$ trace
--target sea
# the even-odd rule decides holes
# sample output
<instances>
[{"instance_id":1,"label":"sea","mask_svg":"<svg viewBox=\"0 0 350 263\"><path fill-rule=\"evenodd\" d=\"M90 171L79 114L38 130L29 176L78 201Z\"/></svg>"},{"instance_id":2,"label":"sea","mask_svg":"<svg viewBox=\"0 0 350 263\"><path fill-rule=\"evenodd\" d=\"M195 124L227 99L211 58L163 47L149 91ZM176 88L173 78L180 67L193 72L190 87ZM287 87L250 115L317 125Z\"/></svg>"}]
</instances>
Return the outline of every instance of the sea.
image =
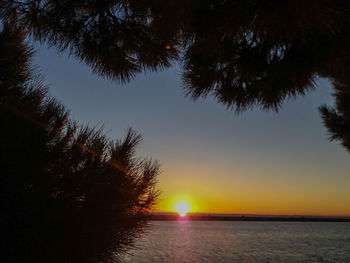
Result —
<instances>
[{"instance_id":1,"label":"sea","mask_svg":"<svg viewBox=\"0 0 350 263\"><path fill-rule=\"evenodd\" d=\"M160 262L181 263L223 263L246 262L252 263L277 262L323 262L350 263L350 222L278 222L224 221L193 221L180 220L176 221L151 221L146 231L140 238L136 240L135 247L127 251L122 257L122 262L131 263L145 262L156 263Z\"/></svg>"}]
</instances>

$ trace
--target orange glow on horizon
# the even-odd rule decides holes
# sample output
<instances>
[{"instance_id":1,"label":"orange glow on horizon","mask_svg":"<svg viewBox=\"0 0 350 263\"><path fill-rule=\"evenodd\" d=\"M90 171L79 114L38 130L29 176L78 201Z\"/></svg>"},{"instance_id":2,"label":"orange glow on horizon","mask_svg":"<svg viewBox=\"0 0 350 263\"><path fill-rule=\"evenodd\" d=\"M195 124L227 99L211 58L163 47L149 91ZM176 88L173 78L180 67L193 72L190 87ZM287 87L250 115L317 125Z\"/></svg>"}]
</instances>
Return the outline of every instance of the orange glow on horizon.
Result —
<instances>
[{"instance_id":1,"label":"orange glow on horizon","mask_svg":"<svg viewBox=\"0 0 350 263\"><path fill-rule=\"evenodd\" d=\"M327 182L327 184L319 183L318 188L309 187L315 182L304 179L298 183L287 179L283 176L277 177L273 176L268 180L248 176L242 171L236 171L234 175L227 176L224 183L211 175L215 173L212 171L201 171L201 180L192 178L199 168L193 169L190 165L186 165L187 171L177 170L173 173L169 172L166 177L162 180L160 186L162 193L155 207L155 211L162 212L175 212L175 205L180 202L186 202L190 207L190 213L219 214L244 214L267 215L294 215L339 216L350 216L350 192L346 191L348 187L348 183L344 183L339 186L337 182Z\"/></svg>"},{"instance_id":2,"label":"orange glow on horizon","mask_svg":"<svg viewBox=\"0 0 350 263\"><path fill-rule=\"evenodd\" d=\"M156 211L161 212L177 212L182 218L188 213L228 214L245 214L268 215L297 215L314 216L350 216L350 212L348 209L344 209L342 203L338 203L338 206L333 205L333 206L328 205L324 207L325 204L320 202L316 207L316 205L312 206L308 203L293 196L293 198L275 198L265 195L263 199L260 196L260 199L255 196L233 196L230 198L225 198L226 196L215 195L213 192L209 197L205 194L203 194L194 190L193 195L185 194L175 194L174 192L159 201L156 207ZM294 204L290 201L293 201L297 204Z\"/></svg>"}]
</instances>

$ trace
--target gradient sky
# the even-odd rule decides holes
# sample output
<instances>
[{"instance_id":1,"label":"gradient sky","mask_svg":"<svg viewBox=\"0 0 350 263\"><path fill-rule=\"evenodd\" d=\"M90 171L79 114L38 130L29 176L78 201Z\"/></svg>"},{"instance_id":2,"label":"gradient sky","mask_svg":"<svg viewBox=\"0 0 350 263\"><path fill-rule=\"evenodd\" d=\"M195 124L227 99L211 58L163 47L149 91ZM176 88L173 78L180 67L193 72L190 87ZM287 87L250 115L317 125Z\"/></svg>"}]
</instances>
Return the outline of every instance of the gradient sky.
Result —
<instances>
[{"instance_id":1,"label":"gradient sky","mask_svg":"<svg viewBox=\"0 0 350 263\"><path fill-rule=\"evenodd\" d=\"M326 128L322 124L317 108L324 103L332 105L331 84L324 79L317 80L318 88L306 96L288 100L279 113L261 111L257 109L237 115L211 98L201 99L195 102L185 96L182 88L180 68L175 66L160 73L143 73L128 84L122 85L94 75L88 67L78 62L75 58L57 54L56 50L40 47L34 61L46 78L51 94L55 96L71 110L71 116L78 121L92 126L103 124L111 139L121 139L129 126L143 134L144 140L138 151L139 156L148 156L159 160L162 172L159 178L159 187L163 192L157 208L160 211L172 211L175 201L184 200L190 204L193 212L270 214L339 215L350 215L350 154L336 142L329 142Z\"/></svg>"}]
</instances>

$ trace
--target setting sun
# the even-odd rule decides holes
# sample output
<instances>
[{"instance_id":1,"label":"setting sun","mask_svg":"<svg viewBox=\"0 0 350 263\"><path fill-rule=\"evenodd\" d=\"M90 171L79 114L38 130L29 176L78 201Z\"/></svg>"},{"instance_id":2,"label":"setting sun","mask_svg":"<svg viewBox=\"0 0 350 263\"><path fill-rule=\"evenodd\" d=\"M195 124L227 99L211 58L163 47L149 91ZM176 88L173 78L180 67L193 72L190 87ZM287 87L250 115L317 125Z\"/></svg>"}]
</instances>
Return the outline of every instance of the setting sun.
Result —
<instances>
[{"instance_id":1,"label":"setting sun","mask_svg":"<svg viewBox=\"0 0 350 263\"><path fill-rule=\"evenodd\" d=\"M183 202L179 202L175 204L174 209L177 213L178 212L181 217L187 216L185 215L191 210L189 204L185 202L181 201Z\"/></svg>"}]
</instances>

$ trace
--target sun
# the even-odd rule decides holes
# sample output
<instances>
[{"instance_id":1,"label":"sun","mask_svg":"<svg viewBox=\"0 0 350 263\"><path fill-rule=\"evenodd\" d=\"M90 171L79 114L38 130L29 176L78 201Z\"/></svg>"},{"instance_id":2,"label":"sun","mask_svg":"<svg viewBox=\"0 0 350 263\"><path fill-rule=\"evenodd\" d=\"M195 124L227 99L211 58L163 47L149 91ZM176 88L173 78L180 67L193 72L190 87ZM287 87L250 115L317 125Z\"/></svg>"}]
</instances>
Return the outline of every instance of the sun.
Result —
<instances>
[{"instance_id":1,"label":"sun","mask_svg":"<svg viewBox=\"0 0 350 263\"><path fill-rule=\"evenodd\" d=\"M183 201L179 201L181 202L176 203L174 207L174 210L179 213L180 216L182 217L186 216L186 215L191 209L188 203Z\"/></svg>"}]
</instances>

